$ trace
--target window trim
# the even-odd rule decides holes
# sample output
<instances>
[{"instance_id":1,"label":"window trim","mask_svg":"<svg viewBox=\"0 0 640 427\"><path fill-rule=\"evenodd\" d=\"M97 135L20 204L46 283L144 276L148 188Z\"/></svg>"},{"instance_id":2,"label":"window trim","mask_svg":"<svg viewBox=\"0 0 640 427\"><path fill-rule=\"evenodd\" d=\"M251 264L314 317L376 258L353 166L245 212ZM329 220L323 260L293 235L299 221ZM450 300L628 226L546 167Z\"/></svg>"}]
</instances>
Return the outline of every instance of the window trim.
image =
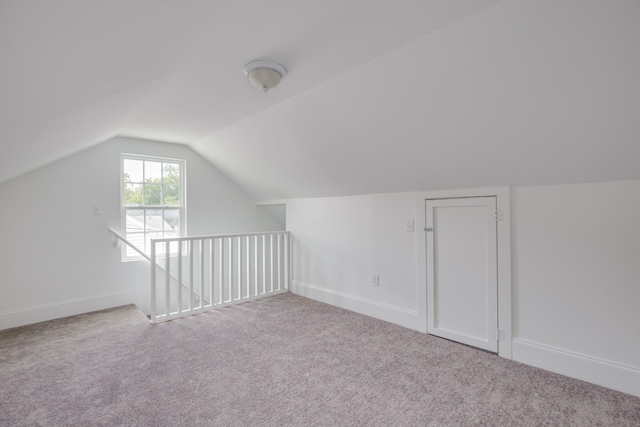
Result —
<instances>
[{"instance_id":1,"label":"window trim","mask_svg":"<svg viewBox=\"0 0 640 427\"><path fill-rule=\"evenodd\" d=\"M126 211L129 209L156 209L160 210L167 209L174 209L178 210L180 219L180 228L179 233L180 237L187 236L186 195L186 159L181 159L171 158L125 153L121 153L120 158L120 172L119 177L120 181L119 185L120 189L120 206L121 228L123 236L127 237L127 230ZM134 160L149 161L178 164L180 176L179 193L180 196L178 205L153 205L125 206L124 183L124 166L125 160ZM121 259L123 262L128 261L136 261L145 259L137 253L131 257L127 255L127 245L121 245ZM147 235L144 232L139 234ZM140 248L144 252L145 248Z\"/></svg>"}]
</instances>

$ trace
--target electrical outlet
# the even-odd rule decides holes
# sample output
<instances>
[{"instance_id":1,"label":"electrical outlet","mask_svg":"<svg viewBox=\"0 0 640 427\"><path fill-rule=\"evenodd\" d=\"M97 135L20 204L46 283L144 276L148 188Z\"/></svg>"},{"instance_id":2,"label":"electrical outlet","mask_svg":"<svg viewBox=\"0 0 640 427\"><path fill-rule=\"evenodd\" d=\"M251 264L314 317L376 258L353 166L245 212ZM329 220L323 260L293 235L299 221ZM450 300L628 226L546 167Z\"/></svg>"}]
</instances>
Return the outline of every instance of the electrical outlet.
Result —
<instances>
[{"instance_id":1,"label":"electrical outlet","mask_svg":"<svg viewBox=\"0 0 640 427\"><path fill-rule=\"evenodd\" d=\"M373 275L372 281L372 285L375 287L379 287L379 275Z\"/></svg>"}]
</instances>

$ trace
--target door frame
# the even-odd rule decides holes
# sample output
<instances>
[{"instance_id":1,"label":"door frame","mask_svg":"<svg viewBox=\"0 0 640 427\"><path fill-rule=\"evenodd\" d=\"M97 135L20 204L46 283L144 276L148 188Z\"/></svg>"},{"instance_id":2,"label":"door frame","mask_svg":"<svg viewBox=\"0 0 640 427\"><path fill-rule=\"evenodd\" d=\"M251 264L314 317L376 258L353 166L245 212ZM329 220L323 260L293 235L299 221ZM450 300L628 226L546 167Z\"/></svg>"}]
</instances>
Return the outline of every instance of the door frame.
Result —
<instances>
[{"instance_id":1,"label":"door frame","mask_svg":"<svg viewBox=\"0 0 640 427\"><path fill-rule=\"evenodd\" d=\"M498 341L498 355L508 359L512 359L512 318L511 263L510 186L494 187L459 189L449 189L418 192L415 201L416 217L417 247L416 274L418 286L417 292L419 321L423 332L427 332L427 267L426 234L424 230L426 223L426 199L435 199L496 196L497 211L502 211L502 220L497 222L497 249L498 307L498 328L504 332L504 341Z\"/></svg>"}]
</instances>

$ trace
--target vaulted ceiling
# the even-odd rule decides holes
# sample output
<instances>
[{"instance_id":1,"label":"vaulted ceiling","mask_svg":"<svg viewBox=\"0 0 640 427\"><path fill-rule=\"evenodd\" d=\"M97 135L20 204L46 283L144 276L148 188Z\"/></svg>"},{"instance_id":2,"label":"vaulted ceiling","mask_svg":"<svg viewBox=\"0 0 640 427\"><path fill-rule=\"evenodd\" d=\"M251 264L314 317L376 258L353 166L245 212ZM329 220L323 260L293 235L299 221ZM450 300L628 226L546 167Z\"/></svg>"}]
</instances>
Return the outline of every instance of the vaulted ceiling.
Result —
<instances>
[{"instance_id":1,"label":"vaulted ceiling","mask_svg":"<svg viewBox=\"0 0 640 427\"><path fill-rule=\"evenodd\" d=\"M551 184L640 178L640 3L635 0L420 0L229 1L123 0L88 2L80 0L38 1L2 0L0 10L0 183L117 135L188 144L245 189L256 200L398 191L455 186ZM290 71L279 87L265 95L250 85L242 72L243 64L256 59L276 60Z\"/></svg>"}]
</instances>

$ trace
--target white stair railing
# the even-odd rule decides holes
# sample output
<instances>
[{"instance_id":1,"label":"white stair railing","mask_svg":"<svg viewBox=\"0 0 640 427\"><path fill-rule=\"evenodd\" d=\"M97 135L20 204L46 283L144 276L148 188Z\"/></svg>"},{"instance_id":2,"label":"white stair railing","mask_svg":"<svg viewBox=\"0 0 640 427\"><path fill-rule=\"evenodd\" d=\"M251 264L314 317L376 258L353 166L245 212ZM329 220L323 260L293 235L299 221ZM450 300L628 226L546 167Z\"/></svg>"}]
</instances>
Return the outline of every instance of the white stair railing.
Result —
<instances>
[{"instance_id":1,"label":"white stair railing","mask_svg":"<svg viewBox=\"0 0 640 427\"><path fill-rule=\"evenodd\" d=\"M279 294L289 292L290 245L289 232L283 231L155 239L151 239L151 255L147 255L115 230L108 227L114 238L114 247L119 240L128 245L150 262L150 322L156 323Z\"/></svg>"},{"instance_id":2,"label":"white stair railing","mask_svg":"<svg viewBox=\"0 0 640 427\"><path fill-rule=\"evenodd\" d=\"M111 227L107 228L112 235L113 233L114 242L114 248L118 246L119 241L121 241L130 247L138 253L142 257L151 263L151 259L149 255L145 253L132 242L127 239L114 229ZM200 299L200 295L196 292L195 299L198 304ZM177 281L179 279L172 273L169 274L172 279ZM162 265L156 264L157 268L158 268L164 271ZM181 281L182 286L187 286L187 284L183 281Z\"/></svg>"},{"instance_id":3,"label":"white stair railing","mask_svg":"<svg viewBox=\"0 0 640 427\"><path fill-rule=\"evenodd\" d=\"M128 240L117 231L111 227L108 227L109 232L113 235L113 243L114 247L118 247L118 242L121 241L133 249L146 260L151 261L150 257L146 254L134 244Z\"/></svg>"},{"instance_id":4,"label":"white stair railing","mask_svg":"<svg viewBox=\"0 0 640 427\"><path fill-rule=\"evenodd\" d=\"M282 293L289 292L289 233L285 231L272 232L152 239L150 260L151 266L151 290L150 321L155 323L195 314Z\"/></svg>"}]
</instances>

